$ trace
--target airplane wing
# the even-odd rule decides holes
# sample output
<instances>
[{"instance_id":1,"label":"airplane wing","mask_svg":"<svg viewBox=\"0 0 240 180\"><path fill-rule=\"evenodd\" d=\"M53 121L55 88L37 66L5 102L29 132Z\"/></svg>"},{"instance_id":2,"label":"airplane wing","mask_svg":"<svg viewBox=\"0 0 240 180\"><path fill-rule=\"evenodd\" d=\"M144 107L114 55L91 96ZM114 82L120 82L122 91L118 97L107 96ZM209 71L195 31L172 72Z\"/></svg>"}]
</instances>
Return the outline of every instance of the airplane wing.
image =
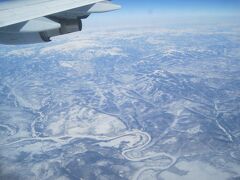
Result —
<instances>
[{"instance_id":1,"label":"airplane wing","mask_svg":"<svg viewBox=\"0 0 240 180\"><path fill-rule=\"evenodd\" d=\"M88 17L91 13L98 13L110 11L115 10L120 8L120 6L113 3L108 0L4 0L0 2L0 43L6 44L11 44L9 39L14 40L15 38L16 43L13 40L13 44L22 44L22 43L18 41L22 34L26 40L27 34L25 33L29 33L29 38L32 38L33 33L39 32L42 39L49 41L50 37L77 31L77 29L80 31L82 27L81 19ZM55 33L51 31L55 29ZM60 34L56 33L60 30ZM7 35L12 37L6 37L6 33ZM46 32L50 30L51 32ZM15 34L17 36L14 38ZM3 41L7 41L6 43Z\"/></svg>"},{"instance_id":2,"label":"airplane wing","mask_svg":"<svg viewBox=\"0 0 240 180\"><path fill-rule=\"evenodd\" d=\"M0 27L2 27L33 19L44 16L50 15L56 13L61 12L80 7L96 3L102 1L100 0L52 0L48 1L44 0L25 0L21 1L17 0L12 0L8 1L4 1L0 7Z\"/></svg>"}]
</instances>

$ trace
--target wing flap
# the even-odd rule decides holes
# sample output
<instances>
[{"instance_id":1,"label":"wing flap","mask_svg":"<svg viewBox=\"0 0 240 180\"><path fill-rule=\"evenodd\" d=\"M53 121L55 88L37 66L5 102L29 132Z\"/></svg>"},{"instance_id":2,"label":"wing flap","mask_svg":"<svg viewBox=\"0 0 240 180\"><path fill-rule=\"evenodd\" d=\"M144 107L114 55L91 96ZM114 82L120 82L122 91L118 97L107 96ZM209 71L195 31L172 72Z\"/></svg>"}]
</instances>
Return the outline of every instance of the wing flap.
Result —
<instances>
[{"instance_id":1,"label":"wing flap","mask_svg":"<svg viewBox=\"0 0 240 180\"><path fill-rule=\"evenodd\" d=\"M19 1L7 1L1 9L0 7L0 27L4 27L7 26L26 21L44 16L50 15L56 13L65 11L80 7L86 6L92 4L103 1L101 0L53 0L49 1L43 0L35 0L33 4L33 0L30 4L29 1L22 1L21 5ZM18 7L13 3L18 3ZM0 5L1 7L1 2Z\"/></svg>"}]
</instances>

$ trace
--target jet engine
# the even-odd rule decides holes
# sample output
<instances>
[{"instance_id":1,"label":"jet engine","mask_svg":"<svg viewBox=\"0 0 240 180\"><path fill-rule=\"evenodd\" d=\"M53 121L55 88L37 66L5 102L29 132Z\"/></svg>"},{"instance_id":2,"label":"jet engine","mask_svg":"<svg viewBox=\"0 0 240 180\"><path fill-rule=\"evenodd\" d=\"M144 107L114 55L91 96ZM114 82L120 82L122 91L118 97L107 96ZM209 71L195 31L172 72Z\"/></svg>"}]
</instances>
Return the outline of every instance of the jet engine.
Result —
<instances>
[{"instance_id":1,"label":"jet engine","mask_svg":"<svg viewBox=\"0 0 240 180\"><path fill-rule=\"evenodd\" d=\"M46 31L40 32L39 33L40 36L43 41L47 42L51 41L51 37L62 35L79 31L83 30L82 29L82 20L79 18L75 19L67 20L61 19L54 19L54 21L59 23L61 25L60 28Z\"/></svg>"}]
</instances>

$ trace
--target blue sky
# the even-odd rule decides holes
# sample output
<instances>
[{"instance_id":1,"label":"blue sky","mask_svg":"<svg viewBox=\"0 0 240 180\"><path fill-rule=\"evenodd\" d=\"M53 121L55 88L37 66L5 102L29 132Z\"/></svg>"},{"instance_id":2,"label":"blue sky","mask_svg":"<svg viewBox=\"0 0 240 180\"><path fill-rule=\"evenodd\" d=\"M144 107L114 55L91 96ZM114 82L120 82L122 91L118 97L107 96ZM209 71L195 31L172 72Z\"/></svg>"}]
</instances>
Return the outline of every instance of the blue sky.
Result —
<instances>
[{"instance_id":1,"label":"blue sky","mask_svg":"<svg viewBox=\"0 0 240 180\"><path fill-rule=\"evenodd\" d=\"M195 11L201 11L208 12L215 11L222 12L235 13L240 10L240 0L116 0L113 2L116 2L123 5L124 9L129 11L134 10L134 11L153 10L176 11L180 12L183 11L187 11L191 12Z\"/></svg>"},{"instance_id":2,"label":"blue sky","mask_svg":"<svg viewBox=\"0 0 240 180\"><path fill-rule=\"evenodd\" d=\"M184 21L187 19L196 22L201 21L203 22L208 21L211 19L218 18L218 20L222 21L223 17L229 20L234 21L239 21L240 13L240 0L112 0L112 2L122 5L122 9L117 11L108 13L92 15L93 17L92 21L89 19L93 26L99 24L101 27L106 21L106 25L111 25L116 24L122 25L122 23L136 24L151 23L153 24L165 22L179 23L182 19ZM109 21L113 21L110 24Z\"/></svg>"}]
</instances>

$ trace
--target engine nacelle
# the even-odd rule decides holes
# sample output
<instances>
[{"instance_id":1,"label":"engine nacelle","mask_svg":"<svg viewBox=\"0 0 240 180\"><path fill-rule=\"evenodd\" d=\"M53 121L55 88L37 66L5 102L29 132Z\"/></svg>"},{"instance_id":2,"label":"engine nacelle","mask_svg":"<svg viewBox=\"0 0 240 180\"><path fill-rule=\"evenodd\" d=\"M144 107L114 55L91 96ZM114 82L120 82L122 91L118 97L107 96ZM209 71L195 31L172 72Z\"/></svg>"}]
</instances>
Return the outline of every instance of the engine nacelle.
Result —
<instances>
[{"instance_id":1,"label":"engine nacelle","mask_svg":"<svg viewBox=\"0 0 240 180\"><path fill-rule=\"evenodd\" d=\"M79 31L83 30L82 29L82 23L81 19L77 18L79 19L63 20L54 20L61 24L61 27L58 29L51 30L47 31L44 31L39 33L43 41L47 42L51 41L51 37L53 37L57 36L71 33Z\"/></svg>"},{"instance_id":2,"label":"engine nacelle","mask_svg":"<svg viewBox=\"0 0 240 180\"><path fill-rule=\"evenodd\" d=\"M50 19L53 21L58 24L59 22L60 26L57 27L59 28L52 28L49 30L44 31L30 31L33 29L31 26L31 30L29 30L25 28L24 31L12 31L12 29L16 30L16 27L8 27L0 31L0 43L3 44L31 44L38 43L47 42L51 41L51 37L53 37L70 33L80 31L82 30L82 22L80 18L76 19L68 20L56 19Z\"/></svg>"}]
</instances>

